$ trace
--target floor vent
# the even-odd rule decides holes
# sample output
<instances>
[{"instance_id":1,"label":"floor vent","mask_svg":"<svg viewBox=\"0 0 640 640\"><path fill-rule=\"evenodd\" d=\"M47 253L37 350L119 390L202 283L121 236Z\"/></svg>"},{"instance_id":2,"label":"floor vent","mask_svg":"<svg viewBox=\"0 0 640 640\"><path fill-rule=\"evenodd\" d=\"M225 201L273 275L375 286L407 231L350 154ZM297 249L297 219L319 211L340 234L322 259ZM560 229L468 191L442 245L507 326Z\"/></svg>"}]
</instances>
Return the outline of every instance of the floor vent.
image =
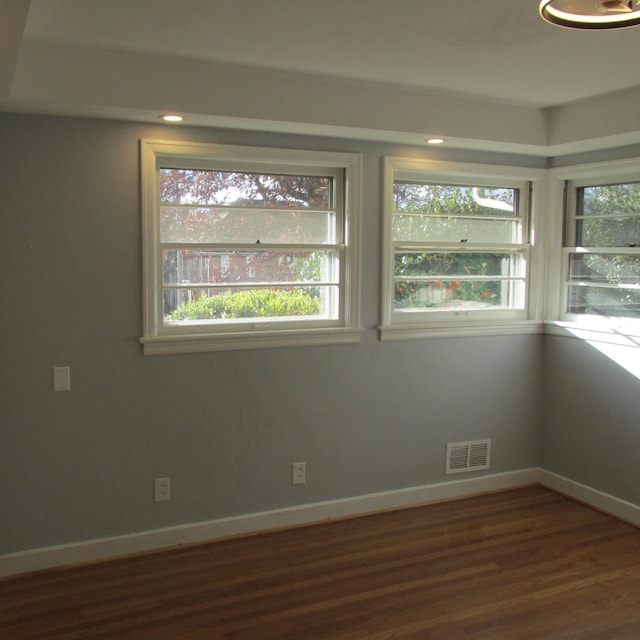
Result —
<instances>
[{"instance_id":1,"label":"floor vent","mask_svg":"<svg viewBox=\"0 0 640 640\"><path fill-rule=\"evenodd\" d=\"M490 453L491 439L457 443L448 443L446 449L446 474L461 473L489 469L490 465Z\"/></svg>"}]
</instances>

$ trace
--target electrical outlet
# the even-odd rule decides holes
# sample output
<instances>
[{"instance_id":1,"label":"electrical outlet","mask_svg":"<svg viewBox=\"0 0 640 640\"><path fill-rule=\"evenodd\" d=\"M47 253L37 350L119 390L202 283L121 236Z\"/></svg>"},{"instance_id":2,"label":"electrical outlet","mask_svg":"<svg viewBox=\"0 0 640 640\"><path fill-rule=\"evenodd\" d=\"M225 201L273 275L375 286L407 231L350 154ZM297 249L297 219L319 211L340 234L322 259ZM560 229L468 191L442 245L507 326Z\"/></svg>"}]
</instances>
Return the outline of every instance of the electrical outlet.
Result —
<instances>
[{"instance_id":1,"label":"electrical outlet","mask_svg":"<svg viewBox=\"0 0 640 640\"><path fill-rule=\"evenodd\" d=\"M293 485L298 485L306 483L306 462L298 462L292 464L291 472L292 471L291 481Z\"/></svg>"},{"instance_id":2,"label":"electrical outlet","mask_svg":"<svg viewBox=\"0 0 640 640\"><path fill-rule=\"evenodd\" d=\"M164 478L158 478L154 479L154 502L162 502L170 500L170 478L166 477Z\"/></svg>"}]
</instances>

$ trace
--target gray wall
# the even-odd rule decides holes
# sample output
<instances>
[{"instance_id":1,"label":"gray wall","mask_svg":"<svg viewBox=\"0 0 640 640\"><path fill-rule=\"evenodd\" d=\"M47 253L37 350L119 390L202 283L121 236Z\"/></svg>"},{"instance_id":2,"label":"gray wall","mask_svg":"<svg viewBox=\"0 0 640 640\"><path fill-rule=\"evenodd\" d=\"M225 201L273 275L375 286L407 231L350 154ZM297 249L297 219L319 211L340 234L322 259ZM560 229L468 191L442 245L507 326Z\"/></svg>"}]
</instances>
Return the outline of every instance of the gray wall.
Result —
<instances>
[{"instance_id":1,"label":"gray wall","mask_svg":"<svg viewBox=\"0 0 640 640\"><path fill-rule=\"evenodd\" d=\"M544 376L544 426L542 434L542 466L546 469L633 503L640 506L640 380L613 359L602 353L595 343L565 337L545 336ZM637 346L618 349L618 355L638 361L640 350Z\"/></svg>"},{"instance_id":2,"label":"gray wall","mask_svg":"<svg viewBox=\"0 0 640 640\"><path fill-rule=\"evenodd\" d=\"M617 348L611 357L604 355L595 343L562 336L546 335L544 343L543 395L543 424L541 444L541 466L545 469L640 506L640 380L615 359L640 363L640 350L637 345ZM548 166L559 167L640 156L640 145L633 145L552 159ZM640 370L640 366L635 365L635 374Z\"/></svg>"},{"instance_id":3,"label":"gray wall","mask_svg":"<svg viewBox=\"0 0 640 640\"><path fill-rule=\"evenodd\" d=\"M445 442L491 437L493 473L537 466L540 462L543 336L526 336L425 340L383 343L378 342L382 157L387 154L436 155L435 151L370 143L65 118L4 114L0 116L1 269L0 358L1 403L0 462L0 553L23 550L443 481ZM138 144L140 137L356 151L364 153L363 340L357 345L277 349L150 357L141 356L141 255ZM438 158L536 165L532 159L441 151ZM51 392L51 368L57 365L70 365L72 389L68 394ZM152 503L152 478L167 475L172 479L172 502ZM290 486L290 463L307 461L307 485Z\"/></svg>"}]
</instances>

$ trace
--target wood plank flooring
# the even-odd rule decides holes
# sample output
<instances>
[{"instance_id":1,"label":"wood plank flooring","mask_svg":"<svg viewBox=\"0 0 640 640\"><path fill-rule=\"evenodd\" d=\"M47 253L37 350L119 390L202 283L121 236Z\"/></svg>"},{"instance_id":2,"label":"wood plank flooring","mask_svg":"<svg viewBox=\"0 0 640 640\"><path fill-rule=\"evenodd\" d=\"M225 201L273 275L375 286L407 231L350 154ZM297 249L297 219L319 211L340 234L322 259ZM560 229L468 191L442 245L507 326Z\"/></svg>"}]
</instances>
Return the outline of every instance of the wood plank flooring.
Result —
<instances>
[{"instance_id":1,"label":"wood plank flooring","mask_svg":"<svg viewBox=\"0 0 640 640\"><path fill-rule=\"evenodd\" d=\"M640 640L640 530L537 486L363 517L187 547L84 566L0 580L0 639L5 640L111 639L126 640L540 640Z\"/></svg>"}]
</instances>

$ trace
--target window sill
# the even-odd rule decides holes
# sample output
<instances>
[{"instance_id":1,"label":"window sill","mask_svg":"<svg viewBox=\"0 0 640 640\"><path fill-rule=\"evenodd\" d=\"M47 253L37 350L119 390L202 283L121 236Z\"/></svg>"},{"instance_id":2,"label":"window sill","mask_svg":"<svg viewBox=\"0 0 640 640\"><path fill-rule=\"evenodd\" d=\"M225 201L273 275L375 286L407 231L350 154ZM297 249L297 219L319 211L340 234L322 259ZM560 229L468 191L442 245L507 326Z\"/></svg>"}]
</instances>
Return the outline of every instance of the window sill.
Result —
<instances>
[{"instance_id":1,"label":"window sill","mask_svg":"<svg viewBox=\"0 0 640 640\"><path fill-rule=\"evenodd\" d=\"M546 322L544 326L544 334L574 339L633 347L640 347L640 328L637 324L633 325L616 325L606 326L602 324L591 324L583 323L554 321L556 322Z\"/></svg>"},{"instance_id":2,"label":"window sill","mask_svg":"<svg viewBox=\"0 0 640 640\"><path fill-rule=\"evenodd\" d=\"M262 331L258 334L252 333L232 333L160 336L141 337L144 355L166 355L188 353L271 348L301 346L312 346L355 343L359 342L363 331L363 328L331 328L326 329L279 331Z\"/></svg>"},{"instance_id":3,"label":"window sill","mask_svg":"<svg viewBox=\"0 0 640 640\"><path fill-rule=\"evenodd\" d=\"M381 341L402 340L434 338L469 337L495 335L507 335L538 334L543 332L543 324L537 321L524 321L510 322L475 323L466 323L462 325L452 325L451 323L411 324L385 325L378 328Z\"/></svg>"}]
</instances>

